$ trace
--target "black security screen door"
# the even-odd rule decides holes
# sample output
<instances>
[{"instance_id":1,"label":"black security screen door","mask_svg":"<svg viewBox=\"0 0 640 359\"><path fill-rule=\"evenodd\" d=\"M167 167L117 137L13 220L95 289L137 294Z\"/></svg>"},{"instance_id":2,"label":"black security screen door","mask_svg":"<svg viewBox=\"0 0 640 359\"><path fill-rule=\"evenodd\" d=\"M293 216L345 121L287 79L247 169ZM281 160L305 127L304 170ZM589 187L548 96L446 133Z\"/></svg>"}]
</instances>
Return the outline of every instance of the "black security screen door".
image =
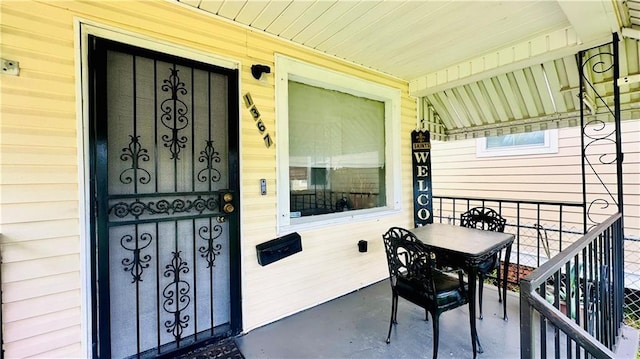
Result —
<instances>
[{"instance_id":1,"label":"black security screen door","mask_svg":"<svg viewBox=\"0 0 640 359\"><path fill-rule=\"evenodd\" d=\"M240 332L240 318L238 150L238 110L237 71L218 67L90 37L91 161L92 210L94 302L94 355L101 358L117 358L171 356L199 342L225 337Z\"/></svg>"}]
</instances>

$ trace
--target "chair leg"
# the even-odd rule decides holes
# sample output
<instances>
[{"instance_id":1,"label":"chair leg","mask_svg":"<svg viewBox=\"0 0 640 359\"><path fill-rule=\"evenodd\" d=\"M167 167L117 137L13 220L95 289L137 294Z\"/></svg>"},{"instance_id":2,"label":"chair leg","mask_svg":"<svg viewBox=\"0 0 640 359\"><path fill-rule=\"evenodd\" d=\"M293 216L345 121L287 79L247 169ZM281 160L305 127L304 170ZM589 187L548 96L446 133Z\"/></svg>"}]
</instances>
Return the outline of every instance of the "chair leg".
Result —
<instances>
[{"instance_id":1,"label":"chair leg","mask_svg":"<svg viewBox=\"0 0 640 359\"><path fill-rule=\"evenodd\" d=\"M498 291L499 299L499 303L503 302L502 301L502 294L501 287L505 284L500 282L502 282L501 274L501 270L499 268L497 271L497 282L496 280Z\"/></svg>"},{"instance_id":2,"label":"chair leg","mask_svg":"<svg viewBox=\"0 0 640 359\"><path fill-rule=\"evenodd\" d=\"M395 318L397 314L397 304L398 298L397 294L393 293L392 296L392 305L391 312L390 321L387 339L386 338L386 343L389 344L390 342L390 337L393 324L396 322Z\"/></svg>"},{"instance_id":3,"label":"chair leg","mask_svg":"<svg viewBox=\"0 0 640 359\"><path fill-rule=\"evenodd\" d=\"M484 275L481 273L478 274L479 282L478 292L479 312L479 318L483 320L483 291Z\"/></svg>"},{"instance_id":4,"label":"chair leg","mask_svg":"<svg viewBox=\"0 0 640 359\"><path fill-rule=\"evenodd\" d=\"M438 350L439 336L439 315L435 314L435 316L432 312L433 332L433 359L437 359Z\"/></svg>"},{"instance_id":5,"label":"chair leg","mask_svg":"<svg viewBox=\"0 0 640 359\"><path fill-rule=\"evenodd\" d=\"M397 295L395 296L395 300L392 304L393 320L393 324L397 324L397 316L398 300L399 300Z\"/></svg>"}]
</instances>

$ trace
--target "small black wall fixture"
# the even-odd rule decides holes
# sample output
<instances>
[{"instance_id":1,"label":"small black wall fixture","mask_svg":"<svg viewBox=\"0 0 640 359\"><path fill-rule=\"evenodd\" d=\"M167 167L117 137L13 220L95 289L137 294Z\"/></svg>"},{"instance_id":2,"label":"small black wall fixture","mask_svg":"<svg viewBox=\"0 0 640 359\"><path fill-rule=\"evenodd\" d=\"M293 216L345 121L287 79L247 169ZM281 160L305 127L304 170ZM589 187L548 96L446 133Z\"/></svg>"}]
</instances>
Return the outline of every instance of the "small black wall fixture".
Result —
<instances>
[{"instance_id":1,"label":"small black wall fixture","mask_svg":"<svg viewBox=\"0 0 640 359\"><path fill-rule=\"evenodd\" d=\"M258 80L260 79L263 73L270 73L271 71L270 67L266 65L255 64L251 66L251 72L254 78Z\"/></svg>"}]
</instances>

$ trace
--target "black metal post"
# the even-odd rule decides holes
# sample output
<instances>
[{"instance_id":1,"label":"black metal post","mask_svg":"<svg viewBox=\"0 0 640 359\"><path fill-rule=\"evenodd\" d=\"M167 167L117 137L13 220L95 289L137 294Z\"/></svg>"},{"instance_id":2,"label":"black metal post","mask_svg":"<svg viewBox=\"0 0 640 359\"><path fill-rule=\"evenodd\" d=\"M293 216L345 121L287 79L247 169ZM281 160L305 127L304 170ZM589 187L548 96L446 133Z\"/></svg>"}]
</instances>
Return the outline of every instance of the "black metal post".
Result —
<instances>
[{"instance_id":1,"label":"black metal post","mask_svg":"<svg viewBox=\"0 0 640 359\"><path fill-rule=\"evenodd\" d=\"M612 43L614 58L614 81L613 85L614 91L614 109L616 138L616 155L617 177L618 210L622 215L622 223L624 223L623 196L623 170L622 166L623 160L621 132L620 97L620 91L618 83L619 76L619 41L617 33L613 33L613 39Z\"/></svg>"},{"instance_id":2,"label":"black metal post","mask_svg":"<svg viewBox=\"0 0 640 359\"><path fill-rule=\"evenodd\" d=\"M621 261L614 274L614 285L622 288L621 293L616 299L616 309L620 312L615 317L616 323L621 323L623 319L624 293L624 232L623 169L622 165L624 158L622 150L621 118L620 111L620 91L618 83L619 75L619 41L618 34L614 32L612 44L614 57L614 79L613 83L614 93L614 102L615 106L614 110L616 138L616 160L618 210L621 214L619 230L620 230L619 243L614 243L614 252L616 256L616 261Z\"/></svg>"},{"instance_id":3,"label":"black metal post","mask_svg":"<svg viewBox=\"0 0 640 359\"><path fill-rule=\"evenodd\" d=\"M581 144L581 170L582 188L583 210L583 233L587 233L587 201L586 178L585 161L586 155L585 142L584 138L585 134L584 107L583 97L585 96L585 91L583 82L584 80L584 70L582 64L582 60L584 56L584 51L578 51L577 58L579 77L579 92L580 114L580 120L581 134L580 138Z\"/></svg>"}]
</instances>

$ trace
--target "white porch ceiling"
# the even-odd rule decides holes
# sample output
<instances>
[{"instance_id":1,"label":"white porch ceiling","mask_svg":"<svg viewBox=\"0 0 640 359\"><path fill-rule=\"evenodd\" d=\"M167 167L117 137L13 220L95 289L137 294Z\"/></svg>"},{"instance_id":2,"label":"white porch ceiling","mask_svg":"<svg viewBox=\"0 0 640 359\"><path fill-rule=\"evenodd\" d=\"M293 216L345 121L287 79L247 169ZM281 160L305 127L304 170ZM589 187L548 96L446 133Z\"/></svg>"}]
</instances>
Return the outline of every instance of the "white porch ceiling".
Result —
<instances>
[{"instance_id":1,"label":"white porch ceiling","mask_svg":"<svg viewBox=\"0 0 640 359\"><path fill-rule=\"evenodd\" d=\"M175 0L181 3L310 48L409 81L411 95L423 98L425 118L437 112L430 125L441 128L436 133L460 136L493 134L506 124L518 123L518 131L536 129L539 122L558 121L574 117L579 109L577 64L575 56L580 50L592 48L611 41L613 31L628 38L621 40L621 77L639 74L637 41L640 32L640 0L557 0L483 1L399 0L395 1L307 0ZM637 83L623 87L625 106L632 107L639 97ZM604 48L594 51L608 51Z\"/></svg>"}]
</instances>

